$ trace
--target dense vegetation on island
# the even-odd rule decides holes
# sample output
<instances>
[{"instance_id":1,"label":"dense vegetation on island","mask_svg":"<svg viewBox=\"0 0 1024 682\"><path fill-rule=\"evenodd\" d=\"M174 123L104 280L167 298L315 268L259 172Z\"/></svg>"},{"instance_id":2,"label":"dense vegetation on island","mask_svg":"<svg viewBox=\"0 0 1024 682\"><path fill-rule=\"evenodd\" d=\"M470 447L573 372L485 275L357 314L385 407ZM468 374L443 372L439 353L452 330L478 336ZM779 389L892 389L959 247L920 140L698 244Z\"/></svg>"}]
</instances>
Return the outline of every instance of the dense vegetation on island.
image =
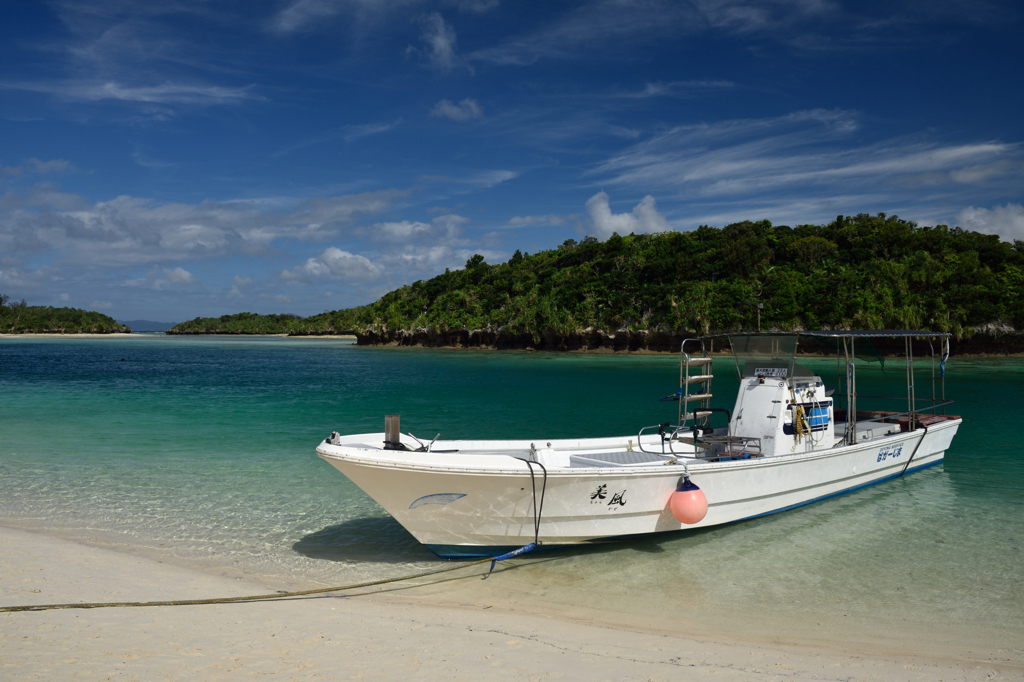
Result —
<instances>
[{"instance_id":1,"label":"dense vegetation on island","mask_svg":"<svg viewBox=\"0 0 1024 682\"><path fill-rule=\"evenodd\" d=\"M110 317L97 312L81 310L74 308L57 308L46 306L28 306L24 300L10 303L9 296L0 294L0 333L13 334L48 333L68 334L85 333L130 333L132 329L118 323Z\"/></svg>"},{"instance_id":2,"label":"dense vegetation on island","mask_svg":"<svg viewBox=\"0 0 1024 682\"><path fill-rule=\"evenodd\" d=\"M998 320L1024 329L1024 242L1006 243L997 236L944 226L922 227L894 216L863 214L838 218L828 225L773 226L769 221L735 223L720 229L704 226L689 232L614 236L603 242L588 237L578 243L570 239L557 249L526 256L517 251L507 263L489 266L480 255L471 259L464 268L398 288L368 306L316 315L296 323L294 333L367 332L382 338L398 330L502 329L539 338L547 331L563 337L587 330L636 330L705 333L757 328L759 304L761 328L921 328L963 335L971 327Z\"/></svg>"},{"instance_id":3,"label":"dense vegetation on island","mask_svg":"<svg viewBox=\"0 0 1024 682\"><path fill-rule=\"evenodd\" d=\"M206 318L198 317L192 320L178 324L165 333L169 334L285 334L297 331L296 323L300 322L302 318L296 315L286 314L277 314L265 315L245 312L231 315L224 315L217 318Z\"/></svg>"}]
</instances>

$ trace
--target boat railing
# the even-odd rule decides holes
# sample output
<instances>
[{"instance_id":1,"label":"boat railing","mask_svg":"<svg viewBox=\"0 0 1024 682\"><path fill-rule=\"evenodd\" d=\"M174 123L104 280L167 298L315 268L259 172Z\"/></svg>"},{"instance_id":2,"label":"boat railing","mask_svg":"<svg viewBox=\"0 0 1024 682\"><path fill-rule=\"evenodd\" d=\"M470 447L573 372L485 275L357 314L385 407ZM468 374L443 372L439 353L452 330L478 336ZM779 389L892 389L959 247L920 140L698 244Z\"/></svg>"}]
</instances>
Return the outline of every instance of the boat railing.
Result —
<instances>
[{"instance_id":1,"label":"boat railing","mask_svg":"<svg viewBox=\"0 0 1024 682\"><path fill-rule=\"evenodd\" d=\"M905 411L864 410L859 408L855 413L853 422L857 424L866 423L880 423L899 424L903 431L914 431L918 425L926 425L957 418L955 415L935 414L934 409L953 404L953 400L943 401L933 401L926 399L919 399L918 402L930 403L921 410ZM843 408L836 408L833 413L837 422L851 423L849 411ZM859 396L863 398L884 399L884 396ZM931 414L923 410L933 410ZM902 398L889 398L896 400L902 400ZM844 443L849 439L844 438Z\"/></svg>"},{"instance_id":2,"label":"boat railing","mask_svg":"<svg viewBox=\"0 0 1024 682\"><path fill-rule=\"evenodd\" d=\"M640 451L651 454L671 454L671 450L667 453L665 446L671 435L681 428L679 425L674 425L667 422L660 424L645 426L639 430L637 438L637 444ZM660 443L660 453L653 450L648 450L643 447L643 439L644 433L656 428Z\"/></svg>"}]
</instances>

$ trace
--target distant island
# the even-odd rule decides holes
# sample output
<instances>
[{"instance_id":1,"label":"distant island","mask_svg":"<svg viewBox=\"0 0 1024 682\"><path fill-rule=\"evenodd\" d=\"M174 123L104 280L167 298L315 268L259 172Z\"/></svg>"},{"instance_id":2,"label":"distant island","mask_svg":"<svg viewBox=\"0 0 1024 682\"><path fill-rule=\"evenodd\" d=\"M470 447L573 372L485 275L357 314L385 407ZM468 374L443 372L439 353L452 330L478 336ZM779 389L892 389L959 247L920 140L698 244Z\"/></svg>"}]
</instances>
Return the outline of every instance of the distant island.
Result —
<instances>
[{"instance_id":1,"label":"distant island","mask_svg":"<svg viewBox=\"0 0 1024 682\"><path fill-rule=\"evenodd\" d=\"M476 254L464 268L403 286L369 305L310 316L240 314L197 319L178 325L167 333L328 335L355 334L360 344L453 347L527 348L550 350L676 350L684 337L735 330L837 328L909 328L951 332L962 352L1024 352L1024 337L1016 331L1024 327L1024 242L1004 243L999 237L947 226L920 227L897 216L859 214L839 217L827 225L774 226L768 221L734 223L723 228L703 226L691 231L621 236L614 234L604 242L590 237L531 255L517 251L507 263L492 265Z\"/></svg>"},{"instance_id":2,"label":"distant island","mask_svg":"<svg viewBox=\"0 0 1024 682\"><path fill-rule=\"evenodd\" d=\"M226 315L215 318L198 317L192 320L178 324L165 332L170 335L249 334L273 335L278 334L291 334L297 331L297 324L304 318L289 314L258 314L246 312L236 314Z\"/></svg>"},{"instance_id":3,"label":"distant island","mask_svg":"<svg viewBox=\"0 0 1024 682\"><path fill-rule=\"evenodd\" d=\"M28 306L24 300L11 303L9 296L0 294L0 333L9 334L51 333L56 334L92 334L131 333L131 328L117 322L110 317L97 312L81 310L74 308L57 308L46 306Z\"/></svg>"},{"instance_id":4,"label":"distant island","mask_svg":"<svg viewBox=\"0 0 1024 682\"><path fill-rule=\"evenodd\" d=\"M176 323L170 323L147 320L118 320L118 323L130 327L132 331L137 333L142 332L165 332L176 326Z\"/></svg>"}]
</instances>

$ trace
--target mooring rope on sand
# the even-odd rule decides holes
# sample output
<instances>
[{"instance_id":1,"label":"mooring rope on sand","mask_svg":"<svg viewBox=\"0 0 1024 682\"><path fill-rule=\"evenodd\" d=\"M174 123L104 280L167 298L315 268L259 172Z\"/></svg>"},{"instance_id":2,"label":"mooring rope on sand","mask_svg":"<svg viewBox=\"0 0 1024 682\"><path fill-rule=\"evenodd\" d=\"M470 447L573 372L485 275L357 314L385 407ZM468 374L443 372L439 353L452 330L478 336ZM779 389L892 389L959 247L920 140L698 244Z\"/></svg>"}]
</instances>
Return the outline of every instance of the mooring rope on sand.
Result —
<instances>
[{"instance_id":1,"label":"mooring rope on sand","mask_svg":"<svg viewBox=\"0 0 1024 682\"><path fill-rule=\"evenodd\" d=\"M403 581L449 572L490 562L492 571L495 562L500 561L529 552L536 547L536 543L531 544L508 553L471 562L399 577L358 583L348 585L291 592L281 592L262 595L204 599L134 602L84 603L74 603L14 606L0 607L0 612L15 612L66 609L83 609L129 607L172 606L202 605L280 599L349 590Z\"/></svg>"}]
</instances>

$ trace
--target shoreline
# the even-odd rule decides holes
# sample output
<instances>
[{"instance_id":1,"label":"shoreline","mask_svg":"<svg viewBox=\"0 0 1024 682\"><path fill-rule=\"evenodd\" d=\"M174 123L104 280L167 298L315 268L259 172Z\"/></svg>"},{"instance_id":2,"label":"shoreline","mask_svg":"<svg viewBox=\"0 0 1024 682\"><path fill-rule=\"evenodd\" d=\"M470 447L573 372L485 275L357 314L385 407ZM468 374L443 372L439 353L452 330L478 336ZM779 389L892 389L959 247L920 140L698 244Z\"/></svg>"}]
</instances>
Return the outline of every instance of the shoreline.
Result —
<instances>
[{"instance_id":1,"label":"shoreline","mask_svg":"<svg viewBox=\"0 0 1024 682\"><path fill-rule=\"evenodd\" d=\"M133 676L152 676L173 667L182 677L189 673L228 677L246 674L334 675L342 670L376 679L393 679L402 665L426 678L457 677L527 679L543 673L577 679L677 678L685 669L688 679L861 679L902 680L907 678L986 680L1017 679L1024 673L1020 652L968 650L955 654L937 644L928 645L924 633L907 633L907 641L880 646L836 638L805 642L779 635L751 639L726 631L709 631L692 622L642 624L600 617L594 609L542 609L506 593L510 576L530 562L524 559L519 565L502 565L484 582L487 564L407 583L331 594L260 602L191 606L0 613L0 648L6 674L64 677L74 672L96 680L113 670ZM218 598L296 590L302 586L237 573L216 565L190 565L145 548L113 547L0 522L0 605ZM388 667L373 667L383 659L390 660Z\"/></svg>"},{"instance_id":2,"label":"shoreline","mask_svg":"<svg viewBox=\"0 0 1024 682\"><path fill-rule=\"evenodd\" d=\"M29 338L49 338L72 339L88 338L92 339L115 338L163 338L200 336L205 337L241 337L264 338L307 338L307 335L294 336L287 334L177 334L169 335L162 332L144 332L120 333L105 334L93 333L71 333L67 334L49 333L24 333L14 334L0 333L0 339ZM316 336L308 336L308 338L343 339L356 340L356 335L320 335Z\"/></svg>"},{"instance_id":3,"label":"shoreline","mask_svg":"<svg viewBox=\"0 0 1024 682\"><path fill-rule=\"evenodd\" d=\"M407 350L451 350L458 351L544 353L578 355L651 356L678 355L679 351L646 348L618 349L602 346L591 348L568 348L499 347L491 345L441 345L392 343L358 343L359 336L346 334L328 335L292 334L178 334L168 335L161 332L140 332L142 333L77 334L32 333L16 334L0 333L0 340L13 339L78 339L133 338L137 339L172 338L272 338L338 340L357 340L356 345L362 348L399 348ZM1024 351L1002 352L961 352L953 351L950 358L981 359L999 359L1024 358ZM834 354L798 352L795 356L807 358L835 358ZM714 357L732 357L731 351L716 350L709 353ZM929 360L931 355L919 355L914 359L920 363ZM901 359L902 355L882 353L879 357Z\"/></svg>"}]
</instances>

